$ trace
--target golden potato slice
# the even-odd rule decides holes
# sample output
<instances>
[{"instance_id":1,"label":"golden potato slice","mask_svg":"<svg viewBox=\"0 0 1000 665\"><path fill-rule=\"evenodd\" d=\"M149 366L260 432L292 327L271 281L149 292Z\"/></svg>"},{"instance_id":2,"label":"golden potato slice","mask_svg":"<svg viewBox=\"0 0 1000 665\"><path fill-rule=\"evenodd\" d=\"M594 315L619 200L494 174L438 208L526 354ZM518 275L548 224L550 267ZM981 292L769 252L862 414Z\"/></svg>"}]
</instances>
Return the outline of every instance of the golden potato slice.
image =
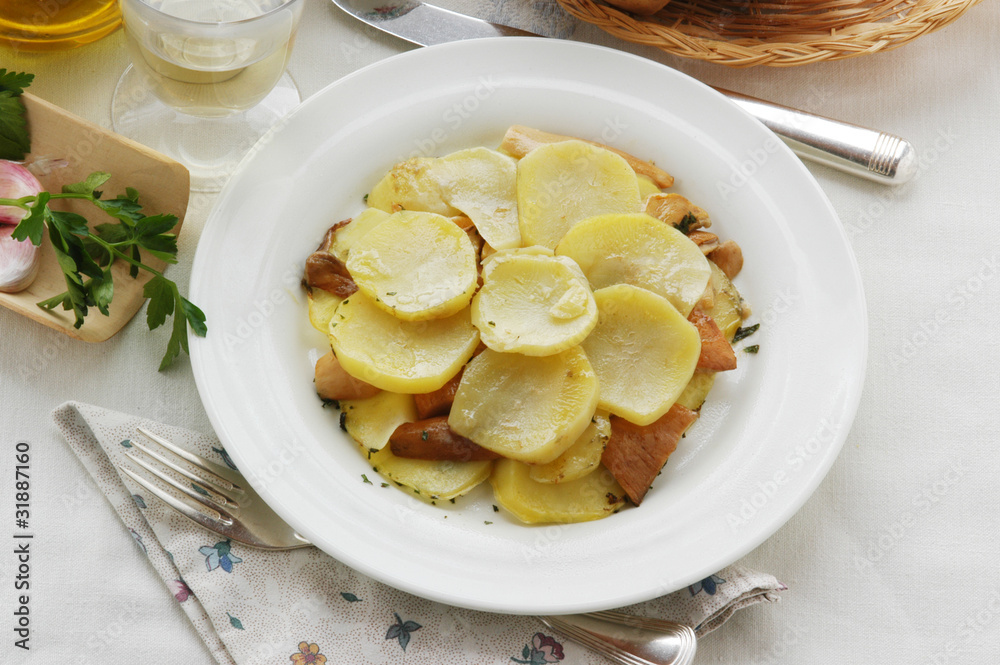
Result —
<instances>
[{"instance_id":1,"label":"golden potato slice","mask_svg":"<svg viewBox=\"0 0 1000 665\"><path fill-rule=\"evenodd\" d=\"M682 233L668 225L644 213L623 215L601 215L582 221L567 233L556 248L556 254L568 256L579 264L594 290L621 283L641 287L665 297L686 317L701 298L709 281L711 270L707 260L697 246Z\"/></svg>"},{"instance_id":2,"label":"golden potato slice","mask_svg":"<svg viewBox=\"0 0 1000 665\"><path fill-rule=\"evenodd\" d=\"M600 466L602 454L611 434L611 426L608 411L598 410L587 427L574 444L555 460L546 464L530 466L529 474L532 480L542 483L556 483L573 481L594 471Z\"/></svg>"},{"instance_id":3,"label":"golden potato slice","mask_svg":"<svg viewBox=\"0 0 1000 665\"><path fill-rule=\"evenodd\" d=\"M516 161L507 155L482 147L477 147L449 154L440 160L440 182L444 200L470 218L483 239L495 250L521 247L521 236L518 221L516 198Z\"/></svg>"},{"instance_id":4,"label":"golden potato slice","mask_svg":"<svg viewBox=\"0 0 1000 665\"><path fill-rule=\"evenodd\" d=\"M410 321L445 318L463 309L469 304L477 285L478 276L476 251L466 232L449 219L432 213L403 211L391 215L354 244L347 261L347 268L359 289L368 296L382 309L398 318Z\"/></svg>"},{"instance_id":5,"label":"golden potato slice","mask_svg":"<svg viewBox=\"0 0 1000 665\"><path fill-rule=\"evenodd\" d=\"M517 202L522 241L524 245L542 245L553 249L572 226L584 219L608 213L634 213L640 210L639 187L635 173L624 158L608 150L577 140L571 140L558 143L546 144L534 149L519 161L517 169Z\"/></svg>"},{"instance_id":6,"label":"golden potato slice","mask_svg":"<svg viewBox=\"0 0 1000 665\"><path fill-rule=\"evenodd\" d=\"M419 460L395 456L387 446L370 456L372 469L397 484L410 488L415 496L430 502L451 499L466 493L487 479L491 474L493 461L464 462Z\"/></svg>"},{"instance_id":7,"label":"golden potato slice","mask_svg":"<svg viewBox=\"0 0 1000 665\"><path fill-rule=\"evenodd\" d=\"M732 342L733 338L743 319L741 315L742 303L742 298L731 281L715 263L709 261L711 273L711 283L715 293L712 309L708 312L728 341Z\"/></svg>"},{"instance_id":8,"label":"golden potato slice","mask_svg":"<svg viewBox=\"0 0 1000 665\"><path fill-rule=\"evenodd\" d=\"M716 371L697 369L675 403L693 411L698 411L704 403L714 383L716 376Z\"/></svg>"},{"instance_id":9,"label":"golden potato slice","mask_svg":"<svg viewBox=\"0 0 1000 665\"><path fill-rule=\"evenodd\" d=\"M385 211L370 207L352 218L350 222L336 230L329 251L341 261L346 263L351 247L360 239L376 226L387 219L390 215Z\"/></svg>"},{"instance_id":10,"label":"golden potato slice","mask_svg":"<svg viewBox=\"0 0 1000 665\"><path fill-rule=\"evenodd\" d=\"M308 313L310 321L314 328L325 334L328 334L329 328L329 324L333 317L335 310L343 299L323 289L317 288L310 288L307 293L308 305Z\"/></svg>"},{"instance_id":11,"label":"golden potato slice","mask_svg":"<svg viewBox=\"0 0 1000 665\"><path fill-rule=\"evenodd\" d=\"M548 356L574 346L590 333L597 321L597 309L588 283L577 265L567 258L516 253L493 256L483 274L484 284L472 301L471 315L473 324L480 330L481 340L487 347L500 352L515 352L531 356Z\"/></svg>"},{"instance_id":12,"label":"golden potato slice","mask_svg":"<svg viewBox=\"0 0 1000 665\"><path fill-rule=\"evenodd\" d=\"M374 396L362 399L340 401L341 414L341 425L359 446L364 454L370 459L374 453L383 448L396 428L400 425L417 419L416 407L412 395L382 391Z\"/></svg>"},{"instance_id":13,"label":"golden potato slice","mask_svg":"<svg viewBox=\"0 0 1000 665\"><path fill-rule=\"evenodd\" d=\"M369 193L366 200L368 206L392 213L402 210L421 211L435 213L448 217L460 214L458 210L447 204L444 199L439 178L440 174L440 158L416 157L395 165Z\"/></svg>"},{"instance_id":14,"label":"golden potato slice","mask_svg":"<svg viewBox=\"0 0 1000 665\"><path fill-rule=\"evenodd\" d=\"M577 346L551 356L535 357L484 350L466 367L454 399L448 422L455 432L505 457L531 463L547 463L556 458L576 441L589 424L597 405L598 391L597 379L583 351Z\"/></svg>"},{"instance_id":15,"label":"golden potato slice","mask_svg":"<svg viewBox=\"0 0 1000 665\"><path fill-rule=\"evenodd\" d=\"M442 387L472 356L479 341L479 331L472 325L468 309L444 319L418 322L403 321L385 312L364 294L357 293L339 304L329 329L329 339L340 363L351 375L385 390L400 393L427 393Z\"/></svg>"},{"instance_id":16,"label":"golden potato slice","mask_svg":"<svg viewBox=\"0 0 1000 665\"><path fill-rule=\"evenodd\" d=\"M599 407L638 425L648 425L667 412L682 392L694 373L700 353L700 338L696 329L664 298L650 291L627 284L620 284L595 291L594 295L599 311L599 321L593 331L581 344L597 375L600 388Z\"/></svg>"},{"instance_id":17,"label":"golden potato slice","mask_svg":"<svg viewBox=\"0 0 1000 665\"><path fill-rule=\"evenodd\" d=\"M537 482L531 478L529 465L510 459L497 460L490 479L497 502L521 521L527 523L569 523L589 521L600 519L616 512L624 506L624 491L607 470L602 468L579 479L556 484Z\"/></svg>"},{"instance_id":18,"label":"golden potato slice","mask_svg":"<svg viewBox=\"0 0 1000 665\"><path fill-rule=\"evenodd\" d=\"M503 250L492 250L488 254L484 253L481 259L481 276L484 280L488 275L491 269L493 262L504 257L520 255L553 257L554 253L552 249L538 245L533 246Z\"/></svg>"},{"instance_id":19,"label":"golden potato slice","mask_svg":"<svg viewBox=\"0 0 1000 665\"><path fill-rule=\"evenodd\" d=\"M637 174L637 179L639 190L640 201L645 202L649 196L657 195L662 193L660 189L656 184L649 176Z\"/></svg>"}]
</instances>

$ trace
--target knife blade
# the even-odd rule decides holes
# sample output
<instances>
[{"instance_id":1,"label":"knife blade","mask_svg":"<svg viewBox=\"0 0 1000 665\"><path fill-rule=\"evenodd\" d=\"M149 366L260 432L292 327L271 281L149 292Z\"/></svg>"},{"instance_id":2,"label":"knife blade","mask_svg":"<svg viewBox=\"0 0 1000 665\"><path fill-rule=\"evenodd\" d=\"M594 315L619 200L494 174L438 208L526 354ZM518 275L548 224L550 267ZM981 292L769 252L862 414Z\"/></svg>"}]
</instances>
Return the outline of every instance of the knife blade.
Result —
<instances>
[{"instance_id":1,"label":"knife blade","mask_svg":"<svg viewBox=\"0 0 1000 665\"><path fill-rule=\"evenodd\" d=\"M901 184L909 180L917 170L916 151L909 142L897 136L788 107L720 88L714 88L761 122L784 141L797 156L855 175L885 184ZM339 8L370 26L419 46L428 46L461 40L504 36L543 37L538 34L472 17L416 0L331 0Z\"/></svg>"}]
</instances>

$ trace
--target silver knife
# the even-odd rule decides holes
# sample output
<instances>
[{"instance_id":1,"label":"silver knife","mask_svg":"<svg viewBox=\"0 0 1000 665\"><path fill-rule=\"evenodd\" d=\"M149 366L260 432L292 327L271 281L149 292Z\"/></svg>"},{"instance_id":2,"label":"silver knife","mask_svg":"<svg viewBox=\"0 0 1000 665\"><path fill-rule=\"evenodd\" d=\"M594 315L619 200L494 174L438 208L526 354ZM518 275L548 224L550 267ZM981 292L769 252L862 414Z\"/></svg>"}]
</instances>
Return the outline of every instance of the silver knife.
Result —
<instances>
[{"instance_id":1,"label":"silver knife","mask_svg":"<svg viewBox=\"0 0 1000 665\"><path fill-rule=\"evenodd\" d=\"M848 173L886 184L903 184L915 174L917 165L916 152L909 142L896 136L787 107L724 89L715 88L774 132L799 156ZM489 22L418 1L404 0L331 0L341 9L377 29L420 46L427 46L459 40L505 36L542 36L523 30Z\"/></svg>"}]
</instances>

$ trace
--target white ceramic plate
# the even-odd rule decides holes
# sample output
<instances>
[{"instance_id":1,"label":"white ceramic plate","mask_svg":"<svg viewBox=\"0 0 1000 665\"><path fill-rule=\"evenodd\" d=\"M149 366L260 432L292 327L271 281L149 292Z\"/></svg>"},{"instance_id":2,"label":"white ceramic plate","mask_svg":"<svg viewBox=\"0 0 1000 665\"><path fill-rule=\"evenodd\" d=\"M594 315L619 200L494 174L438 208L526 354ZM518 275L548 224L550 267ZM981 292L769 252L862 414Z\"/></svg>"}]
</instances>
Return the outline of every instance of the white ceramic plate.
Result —
<instances>
[{"instance_id":1,"label":"white ceramic plate","mask_svg":"<svg viewBox=\"0 0 1000 665\"><path fill-rule=\"evenodd\" d=\"M245 160L219 199L200 240L191 280L191 297L208 315L209 335L191 342L197 386L218 435L251 483L276 511L320 548L352 567L395 587L445 603L492 611L539 614L606 609L652 598L686 586L733 562L758 545L794 514L823 478L843 444L859 401L866 358L866 315L859 273L838 219L812 176L772 134L715 91L671 69L621 52L566 41L506 38L441 45L389 58L340 80L306 101ZM678 190L709 211L720 236L740 242L747 264L736 283L755 309L757 356L738 351L740 369L720 376L703 413L641 505L604 520L568 526L524 526L495 509L488 486L453 505L429 506L382 482L338 427L338 412L322 408L312 386L313 362L328 349L325 338L310 327L300 280L304 260L330 225L363 209L362 196L393 163L414 154L440 154L475 145L495 146L510 124L522 124L609 143L655 162L676 176Z\"/></svg>"}]
</instances>

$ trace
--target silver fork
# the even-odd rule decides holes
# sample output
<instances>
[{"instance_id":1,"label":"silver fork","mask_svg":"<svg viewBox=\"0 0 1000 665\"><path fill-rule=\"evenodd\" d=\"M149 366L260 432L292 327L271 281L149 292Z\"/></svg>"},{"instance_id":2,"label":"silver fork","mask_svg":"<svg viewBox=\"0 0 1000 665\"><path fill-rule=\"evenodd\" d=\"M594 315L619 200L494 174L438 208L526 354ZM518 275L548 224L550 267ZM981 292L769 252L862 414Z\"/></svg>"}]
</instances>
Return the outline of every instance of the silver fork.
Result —
<instances>
[{"instance_id":1,"label":"silver fork","mask_svg":"<svg viewBox=\"0 0 1000 665\"><path fill-rule=\"evenodd\" d=\"M143 428L137 428L138 433L157 447L132 439L128 459L146 473L121 465L122 472L169 506L207 530L248 546L269 550L287 550L311 546L310 542L297 533L266 504L238 472L206 460ZM688 626L664 620L634 616L619 612L606 611L584 614L537 617L545 626L623 665L690 665L696 652L695 632ZM180 481L148 460L154 460L185 480Z\"/></svg>"}]
</instances>

